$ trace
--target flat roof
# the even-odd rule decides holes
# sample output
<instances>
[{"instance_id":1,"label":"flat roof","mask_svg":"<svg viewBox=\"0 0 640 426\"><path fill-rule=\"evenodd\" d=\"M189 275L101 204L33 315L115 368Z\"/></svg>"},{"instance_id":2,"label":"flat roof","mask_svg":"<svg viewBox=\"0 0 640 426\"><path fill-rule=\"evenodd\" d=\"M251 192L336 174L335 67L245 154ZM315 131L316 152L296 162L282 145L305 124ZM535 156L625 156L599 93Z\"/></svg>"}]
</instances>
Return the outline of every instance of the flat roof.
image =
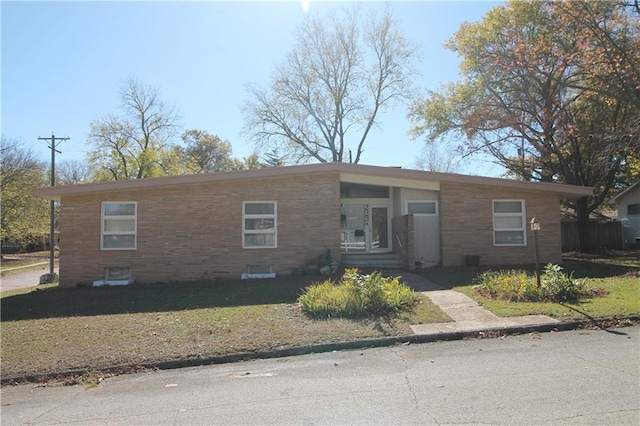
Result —
<instances>
[{"instance_id":1,"label":"flat roof","mask_svg":"<svg viewBox=\"0 0 640 426\"><path fill-rule=\"evenodd\" d=\"M593 194L593 188L589 187L552 183L516 181L516 180L449 173L433 172L392 167L376 166L336 162L310 164L212 173L149 178L121 181L116 181L37 188L32 192L36 196L59 201L65 196L112 192L149 188L156 188L215 182L222 182L270 178L333 172L344 174L387 178L391 181L397 180L410 181L423 184L427 182L439 183L445 182L480 185L535 191L555 193L564 198L577 198Z\"/></svg>"}]
</instances>

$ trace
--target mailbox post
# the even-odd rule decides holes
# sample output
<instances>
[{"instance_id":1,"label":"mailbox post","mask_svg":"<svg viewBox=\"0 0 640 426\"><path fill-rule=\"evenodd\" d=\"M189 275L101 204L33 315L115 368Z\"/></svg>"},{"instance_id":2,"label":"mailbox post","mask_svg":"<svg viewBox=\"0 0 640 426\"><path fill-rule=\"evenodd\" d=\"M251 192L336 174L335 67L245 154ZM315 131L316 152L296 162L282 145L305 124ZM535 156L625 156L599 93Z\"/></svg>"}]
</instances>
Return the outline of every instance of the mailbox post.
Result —
<instances>
[{"instance_id":1,"label":"mailbox post","mask_svg":"<svg viewBox=\"0 0 640 426\"><path fill-rule=\"evenodd\" d=\"M536 280L537 286L539 289L541 285L540 272L539 252L538 243L538 233L540 230L540 223L536 221L535 216L530 222L530 228L534 235L534 242L535 260L535 264Z\"/></svg>"}]
</instances>

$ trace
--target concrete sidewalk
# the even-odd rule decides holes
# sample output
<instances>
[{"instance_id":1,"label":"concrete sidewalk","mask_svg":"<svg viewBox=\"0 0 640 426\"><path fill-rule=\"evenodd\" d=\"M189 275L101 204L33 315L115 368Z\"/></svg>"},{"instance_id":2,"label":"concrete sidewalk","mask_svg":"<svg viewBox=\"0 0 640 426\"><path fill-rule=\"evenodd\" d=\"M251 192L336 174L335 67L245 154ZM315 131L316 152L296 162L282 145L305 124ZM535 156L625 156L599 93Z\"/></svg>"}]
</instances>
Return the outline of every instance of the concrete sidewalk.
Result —
<instances>
[{"instance_id":1,"label":"concrete sidewalk","mask_svg":"<svg viewBox=\"0 0 640 426\"><path fill-rule=\"evenodd\" d=\"M416 274L406 272L398 274L408 285L430 298L434 304L438 305L455 322L412 325L411 328L416 335L435 335L443 333L485 331L514 327L533 326L556 323L560 321L545 315L533 315L501 318L481 306L471 298L459 292L448 290Z\"/></svg>"}]
</instances>

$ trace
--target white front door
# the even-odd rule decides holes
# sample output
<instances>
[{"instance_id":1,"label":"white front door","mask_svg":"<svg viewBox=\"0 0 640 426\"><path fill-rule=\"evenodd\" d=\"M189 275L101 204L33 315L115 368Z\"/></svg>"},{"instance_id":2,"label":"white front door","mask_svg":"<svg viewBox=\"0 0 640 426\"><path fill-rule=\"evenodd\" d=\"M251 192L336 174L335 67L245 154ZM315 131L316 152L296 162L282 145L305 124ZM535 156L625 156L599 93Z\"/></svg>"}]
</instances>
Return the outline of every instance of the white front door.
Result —
<instances>
[{"instance_id":1,"label":"white front door","mask_svg":"<svg viewBox=\"0 0 640 426\"><path fill-rule=\"evenodd\" d=\"M392 250L389 214L389 206L384 206L352 203L354 204L343 204L341 211L341 247L343 252L388 252Z\"/></svg>"}]
</instances>

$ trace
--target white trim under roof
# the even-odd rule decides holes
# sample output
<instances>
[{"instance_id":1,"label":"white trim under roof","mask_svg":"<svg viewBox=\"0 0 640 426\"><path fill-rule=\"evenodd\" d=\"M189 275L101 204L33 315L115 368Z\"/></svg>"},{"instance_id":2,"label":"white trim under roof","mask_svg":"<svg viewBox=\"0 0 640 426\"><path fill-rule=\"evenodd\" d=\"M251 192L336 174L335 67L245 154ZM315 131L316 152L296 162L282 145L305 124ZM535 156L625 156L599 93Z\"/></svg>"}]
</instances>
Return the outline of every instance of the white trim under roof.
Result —
<instances>
[{"instance_id":1,"label":"white trim under roof","mask_svg":"<svg viewBox=\"0 0 640 426\"><path fill-rule=\"evenodd\" d=\"M417 189L431 190L440 191L440 183L435 181L408 179L370 175L366 175L347 173L340 173L340 181L344 182L366 184L391 187L397 187Z\"/></svg>"}]
</instances>

